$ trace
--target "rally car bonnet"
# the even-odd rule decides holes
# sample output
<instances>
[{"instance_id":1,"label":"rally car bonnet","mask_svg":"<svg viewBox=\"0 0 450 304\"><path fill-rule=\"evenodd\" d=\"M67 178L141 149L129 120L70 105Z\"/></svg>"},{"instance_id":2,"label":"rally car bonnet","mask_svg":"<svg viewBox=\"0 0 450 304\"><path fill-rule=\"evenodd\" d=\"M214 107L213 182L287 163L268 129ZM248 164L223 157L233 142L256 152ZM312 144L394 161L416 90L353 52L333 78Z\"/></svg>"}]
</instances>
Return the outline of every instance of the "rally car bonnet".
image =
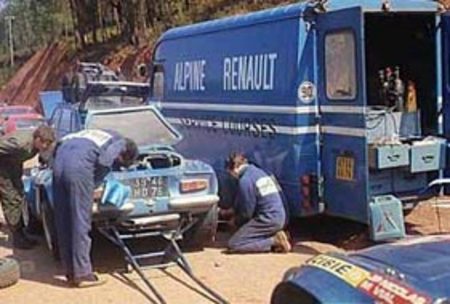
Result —
<instances>
[{"instance_id":1,"label":"rally car bonnet","mask_svg":"<svg viewBox=\"0 0 450 304\"><path fill-rule=\"evenodd\" d=\"M403 276L428 290L433 290L433 294L437 293L449 297L450 293L448 286L450 279L450 235L443 235L441 236L431 236L414 238L405 240L390 244L377 246L351 254L350 257L361 261L372 261L384 268L384 271L392 271Z\"/></svg>"},{"instance_id":2,"label":"rally car bonnet","mask_svg":"<svg viewBox=\"0 0 450 304\"><path fill-rule=\"evenodd\" d=\"M182 138L180 134L161 114L154 106L140 106L138 107L121 108L102 110L94 110L88 112L85 125L86 129L92 129L97 128L117 131L124 136L134 140L141 150L149 149L153 146L172 146L179 142Z\"/></svg>"}]
</instances>

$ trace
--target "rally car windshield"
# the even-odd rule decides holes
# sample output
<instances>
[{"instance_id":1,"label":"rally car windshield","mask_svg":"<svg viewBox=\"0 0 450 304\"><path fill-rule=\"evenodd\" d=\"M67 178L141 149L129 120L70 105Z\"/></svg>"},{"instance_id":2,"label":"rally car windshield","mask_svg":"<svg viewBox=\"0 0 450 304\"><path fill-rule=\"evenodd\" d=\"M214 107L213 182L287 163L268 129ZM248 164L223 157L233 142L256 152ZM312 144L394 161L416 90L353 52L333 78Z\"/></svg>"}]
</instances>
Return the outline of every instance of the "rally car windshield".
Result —
<instances>
[{"instance_id":1,"label":"rally car windshield","mask_svg":"<svg viewBox=\"0 0 450 304\"><path fill-rule=\"evenodd\" d=\"M86 120L86 128L96 128L114 130L126 137L133 139L139 147L154 145L173 145L179 141L180 136L160 114L159 115L155 109L148 107L137 109L128 109L105 111L94 113Z\"/></svg>"}]
</instances>

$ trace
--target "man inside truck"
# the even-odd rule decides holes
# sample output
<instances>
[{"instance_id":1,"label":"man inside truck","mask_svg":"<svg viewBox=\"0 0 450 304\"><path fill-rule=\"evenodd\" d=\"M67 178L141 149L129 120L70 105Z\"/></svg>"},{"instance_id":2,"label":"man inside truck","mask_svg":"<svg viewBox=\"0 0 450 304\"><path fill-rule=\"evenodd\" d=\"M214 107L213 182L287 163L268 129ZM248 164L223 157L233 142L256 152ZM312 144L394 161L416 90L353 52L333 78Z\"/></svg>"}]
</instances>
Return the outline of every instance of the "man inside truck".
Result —
<instances>
[{"instance_id":1,"label":"man inside truck","mask_svg":"<svg viewBox=\"0 0 450 304\"><path fill-rule=\"evenodd\" d=\"M226 169L232 176L238 179L238 188L232 209L234 223L238 228L237 232L230 239L227 246L230 253L247 253L268 252L272 251L282 253L286 253L291 251L292 247L285 232L283 230L286 223L286 213L282 198L281 190L273 179L262 170L249 163L243 154L239 153L232 153L228 158L226 162ZM229 214L230 210L224 212Z\"/></svg>"}]
</instances>

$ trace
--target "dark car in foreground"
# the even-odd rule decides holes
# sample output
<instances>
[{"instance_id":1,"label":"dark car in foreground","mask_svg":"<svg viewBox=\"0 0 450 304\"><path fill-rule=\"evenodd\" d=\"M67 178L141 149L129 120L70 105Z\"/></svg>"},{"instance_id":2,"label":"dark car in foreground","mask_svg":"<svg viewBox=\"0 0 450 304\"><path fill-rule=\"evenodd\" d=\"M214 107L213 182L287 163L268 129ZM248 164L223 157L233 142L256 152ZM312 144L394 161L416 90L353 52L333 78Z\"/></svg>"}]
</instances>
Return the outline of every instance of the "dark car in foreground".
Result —
<instances>
[{"instance_id":1,"label":"dark car in foreground","mask_svg":"<svg viewBox=\"0 0 450 304\"><path fill-rule=\"evenodd\" d=\"M308 260L306 264L295 270L290 270L283 281L277 285L272 294L271 304L320 303L351 303L432 304L450 303L450 235L437 235L435 236L413 237L398 242L380 245L367 249L345 254L340 253L322 254Z\"/></svg>"}]
</instances>

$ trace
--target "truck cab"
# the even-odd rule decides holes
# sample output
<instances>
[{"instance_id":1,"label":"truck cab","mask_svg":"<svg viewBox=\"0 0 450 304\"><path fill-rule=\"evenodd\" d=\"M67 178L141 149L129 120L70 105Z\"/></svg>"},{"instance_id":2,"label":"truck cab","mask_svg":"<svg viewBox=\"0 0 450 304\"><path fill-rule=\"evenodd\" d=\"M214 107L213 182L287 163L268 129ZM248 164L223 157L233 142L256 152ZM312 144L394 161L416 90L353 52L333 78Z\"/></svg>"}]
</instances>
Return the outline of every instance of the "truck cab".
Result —
<instances>
[{"instance_id":1,"label":"truck cab","mask_svg":"<svg viewBox=\"0 0 450 304\"><path fill-rule=\"evenodd\" d=\"M447 139L450 134L449 77L449 18L438 2L425 0L365 1L336 0L332 1L309 1L259 12L172 29L162 35L155 46L151 72L152 102L157 103L172 123L179 125L185 139L178 146L185 153L194 155L212 164L218 172L225 198L228 189L222 162L231 150L244 151L256 164L277 177L286 195L292 216L312 215L323 212L370 224L388 233L403 226L403 217L397 207L410 207L423 198L420 194L430 181L443 174L446 164ZM374 224L375 214L390 214L394 216ZM387 229L383 221L395 223Z\"/></svg>"}]
</instances>

